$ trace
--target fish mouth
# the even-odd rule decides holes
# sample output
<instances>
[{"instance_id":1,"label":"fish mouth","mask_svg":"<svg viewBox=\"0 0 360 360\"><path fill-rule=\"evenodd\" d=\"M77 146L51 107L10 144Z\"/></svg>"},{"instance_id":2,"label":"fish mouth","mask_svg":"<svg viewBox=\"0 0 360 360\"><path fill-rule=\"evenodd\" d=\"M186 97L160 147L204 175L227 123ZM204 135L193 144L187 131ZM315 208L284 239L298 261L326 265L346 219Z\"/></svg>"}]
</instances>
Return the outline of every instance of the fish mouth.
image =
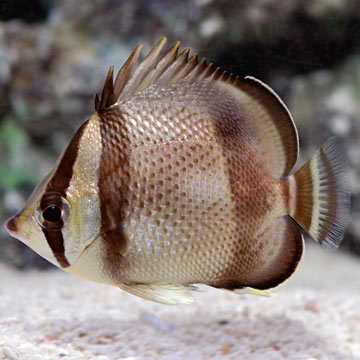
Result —
<instances>
[{"instance_id":1,"label":"fish mouth","mask_svg":"<svg viewBox=\"0 0 360 360\"><path fill-rule=\"evenodd\" d=\"M10 235L15 238L23 242L22 237L23 239L22 223L24 220L28 218L28 213L29 212L24 209L18 212L10 218L9 218L5 224L5 228Z\"/></svg>"},{"instance_id":2,"label":"fish mouth","mask_svg":"<svg viewBox=\"0 0 360 360\"><path fill-rule=\"evenodd\" d=\"M6 230L7 230L10 235L16 237L16 236L18 232L18 227L17 222L18 216L16 215L7 220L7 221L5 225Z\"/></svg>"}]
</instances>

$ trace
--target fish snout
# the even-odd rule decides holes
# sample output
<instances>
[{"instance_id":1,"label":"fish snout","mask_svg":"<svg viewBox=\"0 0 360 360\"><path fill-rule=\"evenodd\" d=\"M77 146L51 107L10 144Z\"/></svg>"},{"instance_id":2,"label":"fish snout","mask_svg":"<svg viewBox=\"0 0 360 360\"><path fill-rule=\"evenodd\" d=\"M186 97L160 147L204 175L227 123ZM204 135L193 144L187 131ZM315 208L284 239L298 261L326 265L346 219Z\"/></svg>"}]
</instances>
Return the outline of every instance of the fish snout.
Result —
<instances>
[{"instance_id":1,"label":"fish snout","mask_svg":"<svg viewBox=\"0 0 360 360\"><path fill-rule=\"evenodd\" d=\"M5 226L10 235L15 235L18 231L17 221L18 217L16 214L15 216L11 217L7 222Z\"/></svg>"}]
</instances>

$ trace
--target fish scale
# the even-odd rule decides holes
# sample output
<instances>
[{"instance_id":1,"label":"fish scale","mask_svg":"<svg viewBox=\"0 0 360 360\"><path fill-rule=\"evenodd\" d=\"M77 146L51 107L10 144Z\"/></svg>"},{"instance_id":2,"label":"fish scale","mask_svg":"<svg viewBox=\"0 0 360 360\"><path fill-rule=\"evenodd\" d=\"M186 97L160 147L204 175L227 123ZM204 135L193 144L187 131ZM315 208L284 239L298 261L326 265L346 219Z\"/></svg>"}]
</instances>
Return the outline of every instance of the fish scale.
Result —
<instances>
[{"instance_id":1,"label":"fish scale","mask_svg":"<svg viewBox=\"0 0 360 360\"><path fill-rule=\"evenodd\" d=\"M192 103L188 97L169 100L165 94L163 100L157 93L154 99L148 97L144 105L141 98L136 98L120 106L118 110L126 120L131 117L136 123L126 122L132 125L128 139L130 149L133 143L137 143L136 150L131 152L131 159L134 159L131 173L135 179L142 177L143 191L136 193L132 192L131 209L127 210L129 214L134 214L134 207L141 208L140 203L144 203L144 210L150 209L150 215L147 221L139 221L139 215L124 222L124 234L133 234L141 228L144 235L135 240L140 243L152 238L152 244L140 247L144 250L140 252L125 251L123 275L126 281L141 282L153 282L161 276L163 281L196 283L205 276L211 281L221 281L221 272L212 274L212 267L225 271L228 258L224 257L215 258L211 248L215 245L210 239L218 238L230 249L229 254L248 253L251 248L257 246L257 239L252 238L253 228L245 218L239 223L238 213L249 215L249 210L243 208L261 199L264 204L270 192L255 193L252 197L249 191L236 192L237 200L232 199L232 194L221 148L216 142L214 134L198 132L198 127L210 129L210 115L206 112L201 113L196 99ZM173 250L178 257L178 250L173 245L174 237L164 241L162 236L167 226L179 230L182 237L188 241L191 257L181 263L185 267L196 258L213 258L213 264L193 267L193 272L187 272L185 277L178 277L182 270L172 264ZM245 189L257 182L254 165L256 156L232 145L231 168L247 170L235 175L237 189ZM244 255L242 263L237 263L236 278L259 260L255 256L250 260ZM187 128L186 139L173 144L180 123ZM229 199L229 203L233 202L233 209L228 205L229 212L220 211L213 203L223 204L225 199ZM159 180L163 186L158 189L162 197L154 205L154 190ZM170 221L162 217L161 211L165 208L167 212L176 213L177 217ZM199 207L208 209L202 215L202 219L192 222L193 214L199 212ZM168 126L158 127L157 134L151 130L155 127L155 119L161 119ZM215 226L208 227L208 231L197 232L198 224L210 224L215 222ZM150 255L154 259L152 267L146 266L142 269L140 264L148 264ZM155 223L153 213L163 221L161 227ZM169 154L168 161L159 166L155 165ZM139 276L132 275L133 269L140 266ZM185 200L186 206L178 211L181 199ZM263 209L268 212L264 206L250 206L250 209ZM179 178L181 168L185 169L187 175ZM205 203L197 205L200 195L204 197ZM193 176L190 188L186 187L186 181ZM255 213L252 217L261 221L262 215ZM182 101L187 103L187 112L183 111ZM177 108L182 110L183 117L178 116ZM193 236L189 236L189 229L194 229ZM220 186L228 190L219 193ZM193 189L193 184L199 184L198 189ZM176 185L183 190L177 192ZM193 116L190 109L196 109ZM154 248L162 249L155 253ZM197 166L193 166L195 157ZM165 114L162 119L158 114ZM211 194L217 198L212 200ZM225 224L226 228L217 224ZM164 145L154 145L159 142ZM240 204L239 210L235 205ZM226 222L229 217L232 221Z\"/></svg>"},{"instance_id":2,"label":"fish scale","mask_svg":"<svg viewBox=\"0 0 360 360\"><path fill-rule=\"evenodd\" d=\"M240 78L219 69L194 55L189 58L189 48L178 54L180 43L176 43L161 56L167 38L162 38L136 68L142 45L136 47L113 81L113 66L109 69L101 96L95 96L95 114L79 128L53 169L36 188L21 211L7 222L7 231L57 266L70 273L94 281L113 285L143 298L166 304L192 303L192 284L200 283L240 293L265 295L264 290L276 287L292 275L301 259L304 246L300 226L326 248L336 248L341 242L349 216L350 200L349 168L343 145L338 138L330 138L316 154L297 171L290 175L298 158L299 146L296 126L286 106L270 87L251 77Z\"/></svg>"}]
</instances>

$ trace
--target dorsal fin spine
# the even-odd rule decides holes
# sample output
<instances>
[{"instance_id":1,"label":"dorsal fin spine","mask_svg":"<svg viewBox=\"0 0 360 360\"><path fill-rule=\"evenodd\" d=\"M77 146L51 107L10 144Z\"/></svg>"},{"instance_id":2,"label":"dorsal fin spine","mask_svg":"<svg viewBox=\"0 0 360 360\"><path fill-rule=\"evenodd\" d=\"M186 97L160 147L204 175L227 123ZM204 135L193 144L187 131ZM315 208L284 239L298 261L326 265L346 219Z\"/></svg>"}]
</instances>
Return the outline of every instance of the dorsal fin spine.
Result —
<instances>
[{"instance_id":1,"label":"dorsal fin spine","mask_svg":"<svg viewBox=\"0 0 360 360\"><path fill-rule=\"evenodd\" d=\"M111 103L114 104L118 99L125 86L129 79L131 75L131 71L139 56L142 48L144 44L139 44L134 50L117 74L114 84L114 92L112 100L111 98Z\"/></svg>"},{"instance_id":2,"label":"dorsal fin spine","mask_svg":"<svg viewBox=\"0 0 360 360\"><path fill-rule=\"evenodd\" d=\"M95 110L97 112L99 112L100 108L100 102L98 94L94 94L94 98Z\"/></svg>"},{"instance_id":3,"label":"dorsal fin spine","mask_svg":"<svg viewBox=\"0 0 360 360\"><path fill-rule=\"evenodd\" d=\"M144 85L145 86L146 86L155 82L177 58L178 48L179 50L180 43L178 40L168 51L165 55L159 62L157 66L151 71L143 81Z\"/></svg>"},{"instance_id":4,"label":"dorsal fin spine","mask_svg":"<svg viewBox=\"0 0 360 360\"><path fill-rule=\"evenodd\" d=\"M122 98L130 97L139 91L144 90L141 86L141 83L150 72L154 68L158 62L158 58L163 48L167 41L167 37L162 37L154 47L150 51L139 65L125 86L121 95Z\"/></svg>"},{"instance_id":5,"label":"dorsal fin spine","mask_svg":"<svg viewBox=\"0 0 360 360\"><path fill-rule=\"evenodd\" d=\"M101 96L99 107L99 109L104 109L108 107L110 102L110 98L113 94L114 90L113 89L113 74L114 66L110 66L109 70L108 71L107 76L105 80L104 85Z\"/></svg>"}]
</instances>

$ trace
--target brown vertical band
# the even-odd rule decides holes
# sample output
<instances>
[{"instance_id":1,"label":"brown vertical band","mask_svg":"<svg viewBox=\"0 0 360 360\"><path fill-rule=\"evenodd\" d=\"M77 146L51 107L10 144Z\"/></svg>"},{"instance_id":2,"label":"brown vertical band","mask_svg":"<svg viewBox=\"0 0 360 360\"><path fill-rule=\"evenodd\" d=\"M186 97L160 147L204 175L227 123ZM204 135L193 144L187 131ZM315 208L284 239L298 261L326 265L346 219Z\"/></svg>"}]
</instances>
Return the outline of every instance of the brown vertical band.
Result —
<instances>
[{"instance_id":1,"label":"brown vertical band","mask_svg":"<svg viewBox=\"0 0 360 360\"><path fill-rule=\"evenodd\" d=\"M293 218L304 228L308 231L310 229L312 224L314 213L314 197L313 193L314 189L313 179L311 171L310 163L308 162L303 165L301 169L296 172L294 176L297 185L296 189L297 189L296 199L295 210ZM301 201L297 200L301 198Z\"/></svg>"},{"instance_id":2,"label":"brown vertical band","mask_svg":"<svg viewBox=\"0 0 360 360\"><path fill-rule=\"evenodd\" d=\"M102 152L99 167L99 178L98 183L100 206L102 239L106 250L105 256L106 260L104 263L107 267L108 272L116 279L120 266L122 257L122 250L126 248L127 240L123 230L122 223L125 216L124 209L128 200L128 196L126 184L130 183L129 160L128 150L130 142L128 134L119 131L118 129L125 121L120 111L115 108L101 114L100 130L102 146ZM115 180L112 174L118 171L118 169L122 169L122 175ZM112 139L115 139L117 146L113 145ZM116 218L116 224L113 223Z\"/></svg>"},{"instance_id":3,"label":"brown vertical band","mask_svg":"<svg viewBox=\"0 0 360 360\"><path fill-rule=\"evenodd\" d=\"M49 181L40 203L42 203L49 193L56 193L66 198L66 192L69 186L73 173L73 169L77 156L81 137L88 123L86 121L77 131L67 147L57 168L52 177ZM70 264L66 258L65 253L64 240L61 228L59 229L52 229L42 227L43 233L52 251L54 256L62 268L70 267Z\"/></svg>"},{"instance_id":4,"label":"brown vertical band","mask_svg":"<svg viewBox=\"0 0 360 360\"><path fill-rule=\"evenodd\" d=\"M80 141L83 133L88 123L88 120L77 130L74 136L68 145L56 170L54 174L48 183L45 193L52 192L59 193L65 197L66 195L66 190L68 189L73 173L73 167L77 157Z\"/></svg>"},{"instance_id":5,"label":"brown vertical band","mask_svg":"<svg viewBox=\"0 0 360 360\"><path fill-rule=\"evenodd\" d=\"M69 262L68 261L65 256L64 241L63 237L62 232L61 230L50 230L43 228L43 232L52 251L54 255L54 256L62 268L65 268L70 266Z\"/></svg>"}]
</instances>

